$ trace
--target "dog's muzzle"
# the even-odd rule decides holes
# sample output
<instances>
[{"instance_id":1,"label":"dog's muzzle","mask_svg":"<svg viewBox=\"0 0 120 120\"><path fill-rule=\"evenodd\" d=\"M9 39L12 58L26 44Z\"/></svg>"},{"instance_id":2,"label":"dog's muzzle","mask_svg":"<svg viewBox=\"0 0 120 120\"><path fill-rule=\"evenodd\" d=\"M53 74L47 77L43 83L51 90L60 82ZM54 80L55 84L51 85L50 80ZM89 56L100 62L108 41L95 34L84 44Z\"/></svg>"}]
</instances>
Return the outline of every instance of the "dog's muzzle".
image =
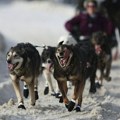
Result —
<instances>
[{"instance_id":1,"label":"dog's muzzle","mask_svg":"<svg viewBox=\"0 0 120 120\"><path fill-rule=\"evenodd\" d=\"M42 67L43 67L50 71L53 65L53 63L51 59L46 59L48 60L44 63L42 63Z\"/></svg>"},{"instance_id":2,"label":"dog's muzzle","mask_svg":"<svg viewBox=\"0 0 120 120\"><path fill-rule=\"evenodd\" d=\"M65 53L59 53L61 54L57 54L56 56L61 67L67 67L70 63L71 59L73 55L71 52L69 55L62 55Z\"/></svg>"},{"instance_id":3,"label":"dog's muzzle","mask_svg":"<svg viewBox=\"0 0 120 120\"><path fill-rule=\"evenodd\" d=\"M95 45L95 51L98 56L102 51L101 46L99 45Z\"/></svg>"},{"instance_id":4,"label":"dog's muzzle","mask_svg":"<svg viewBox=\"0 0 120 120\"><path fill-rule=\"evenodd\" d=\"M11 71L14 70L14 69L19 63L12 64L11 60L7 60L8 65L8 69Z\"/></svg>"}]
</instances>

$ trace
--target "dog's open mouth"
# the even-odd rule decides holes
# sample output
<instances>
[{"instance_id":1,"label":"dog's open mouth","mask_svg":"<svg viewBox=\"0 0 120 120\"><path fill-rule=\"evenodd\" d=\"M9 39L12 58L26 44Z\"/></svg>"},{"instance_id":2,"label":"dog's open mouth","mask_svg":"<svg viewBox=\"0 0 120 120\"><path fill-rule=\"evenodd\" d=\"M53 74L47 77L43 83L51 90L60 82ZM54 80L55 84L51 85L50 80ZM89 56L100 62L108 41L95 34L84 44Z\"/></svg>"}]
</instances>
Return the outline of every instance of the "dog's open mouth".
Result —
<instances>
[{"instance_id":1,"label":"dog's open mouth","mask_svg":"<svg viewBox=\"0 0 120 120\"><path fill-rule=\"evenodd\" d=\"M71 53L67 56L61 56L57 55L57 58L59 63L61 67L67 67L70 63L72 57L72 53Z\"/></svg>"},{"instance_id":2,"label":"dog's open mouth","mask_svg":"<svg viewBox=\"0 0 120 120\"><path fill-rule=\"evenodd\" d=\"M14 70L14 69L19 63L18 62L14 64L8 63L8 69L10 70Z\"/></svg>"},{"instance_id":3,"label":"dog's open mouth","mask_svg":"<svg viewBox=\"0 0 120 120\"><path fill-rule=\"evenodd\" d=\"M101 46L99 45L95 45L95 51L98 56L102 51Z\"/></svg>"}]
</instances>

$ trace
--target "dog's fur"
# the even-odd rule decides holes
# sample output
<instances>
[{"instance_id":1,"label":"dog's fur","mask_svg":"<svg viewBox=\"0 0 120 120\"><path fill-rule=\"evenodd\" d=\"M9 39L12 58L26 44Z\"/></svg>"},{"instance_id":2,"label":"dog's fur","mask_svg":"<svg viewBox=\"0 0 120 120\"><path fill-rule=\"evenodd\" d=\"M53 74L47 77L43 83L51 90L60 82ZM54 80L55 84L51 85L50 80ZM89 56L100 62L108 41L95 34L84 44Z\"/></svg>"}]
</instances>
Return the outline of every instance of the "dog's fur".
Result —
<instances>
[{"instance_id":1,"label":"dog's fur","mask_svg":"<svg viewBox=\"0 0 120 120\"><path fill-rule=\"evenodd\" d=\"M43 50L41 55L42 63L42 72L44 76L46 81L45 82L44 96L45 94L46 96L49 92L49 87L50 89L51 95L56 96L56 97L60 94L59 91L59 90L56 80L54 80L54 82L56 85L56 90L55 90L52 78L53 78L52 75L53 77L53 72L54 66L53 59L55 48L56 47L46 46L45 46Z\"/></svg>"},{"instance_id":2,"label":"dog's fur","mask_svg":"<svg viewBox=\"0 0 120 120\"><path fill-rule=\"evenodd\" d=\"M91 41L95 48L96 53L98 57L98 68L100 71L100 78L98 78L100 81L101 86L103 83L103 79L108 80L106 81L110 81L111 80L110 73L112 61L111 48L109 43L109 39L108 41L107 36L102 32L101 31L94 33L92 36L92 37Z\"/></svg>"},{"instance_id":3,"label":"dog's fur","mask_svg":"<svg viewBox=\"0 0 120 120\"><path fill-rule=\"evenodd\" d=\"M11 48L8 52L6 57L8 65L9 73L10 71L10 76L12 80L13 85L18 101L19 104L18 107L19 108L25 109L23 98L20 90L19 81L20 80L24 81L28 86L29 87L30 97L31 95L30 103L31 105L35 105L35 96L34 87L37 87L37 80L40 73L41 63L41 59L39 53L35 47L32 44L28 43L20 43L13 47L11 47Z\"/></svg>"},{"instance_id":4,"label":"dog's fur","mask_svg":"<svg viewBox=\"0 0 120 120\"><path fill-rule=\"evenodd\" d=\"M85 84L85 80L88 78L90 78L91 85L90 86L90 92L95 93L96 91L95 83L96 69L97 66L96 55L92 49L86 45L83 44L83 45L78 44L74 46L70 46L61 44L60 46L59 44L57 48L56 48L54 60L54 76L58 83L59 87L60 90L62 94L63 102L64 102L66 107L67 107L68 111L72 111L73 110L75 105L75 102L78 98L78 102L77 105L75 109L77 112L81 110L80 109L82 101L82 96ZM68 100L67 95L67 90L68 92L67 85L67 81L71 81L74 85L75 86L73 95L71 101Z\"/></svg>"}]
</instances>

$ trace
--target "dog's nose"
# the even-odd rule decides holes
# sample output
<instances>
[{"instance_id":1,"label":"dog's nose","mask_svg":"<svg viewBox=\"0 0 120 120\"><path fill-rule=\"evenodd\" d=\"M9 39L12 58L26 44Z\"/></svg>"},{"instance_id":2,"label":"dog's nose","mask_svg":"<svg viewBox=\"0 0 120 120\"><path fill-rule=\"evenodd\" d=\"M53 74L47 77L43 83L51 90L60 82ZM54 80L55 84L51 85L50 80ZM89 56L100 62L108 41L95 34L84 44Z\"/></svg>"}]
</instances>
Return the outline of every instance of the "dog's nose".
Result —
<instances>
[{"instance_id":1,"label":"dog's nose","mask_svg":"<svg viewBox=\"0 0 120 120\"><path fill-rule=\"evenodd\" d=\"M7 60L7 64L8 62L10 65L11 61L12 60Z\"/></svg>"},{"instance_id":2,"label":"dog's nose","mask_svg":"<svg viewBox=\"0 0 120 120\"><path fill-rule=\"evenodd\" d=\"M49 60L46 62L51 63L51 60Z\"/></svg>"},{"instance_id":3,"label":"dog's nose","mask_svg":"<svg viewBox=\"0 0 120 120\"><path fill-rule=\"evenodd\" d=\"M64 54L64 52L60 52L60 56L63 56Z\"/></svg>"}]
</instances>

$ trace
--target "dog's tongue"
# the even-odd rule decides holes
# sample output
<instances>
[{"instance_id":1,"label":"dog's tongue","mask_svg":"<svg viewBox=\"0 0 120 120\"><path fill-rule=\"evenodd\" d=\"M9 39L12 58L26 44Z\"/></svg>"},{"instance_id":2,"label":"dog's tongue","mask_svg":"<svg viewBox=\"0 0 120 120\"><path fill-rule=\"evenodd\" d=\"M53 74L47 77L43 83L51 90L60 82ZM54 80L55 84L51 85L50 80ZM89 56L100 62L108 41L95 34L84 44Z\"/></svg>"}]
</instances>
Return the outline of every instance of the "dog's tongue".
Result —
<instances>
[{"instance_id":1,"label":"dog's tongue","mask_svg":"<svg viewBox=\"0 0 120 120\"><path fill-rule=\"evenodd\" d=\"M69 51L65 51L64 56L64 58L61 58L60 63L61 61L61 65L64 66L66 63L68 59L69 53Z\"/></svg>"},{"instance_id":2,"label":"dog's tongue","mask_svg":"<svg viewBox=\"0 0 120 120\"><path fill-rule=\"evenodd\" d=\"M13 64L8 64L8 67L11 71L13 68Z\"/></svg>"},{"instance_id":3,"label":"dog's tongue","mask_svg":"<svg viewBox=\"0 0 120 120\"><path fill-rule=\"evenodd\" d=\"M99 55L100 54L102 50L100 45L95 45L95 50L97 55L98 54Z\"/></svg>"},{"instance_id":4,"label":"dog's tongue","mask_svg":"<svg viewBox=\"0 0 120 120\"><path fill-rule=\"evenodd\" d=\"M47 64L46 67L49 71L50 71L50 70L52 66L52 64Z\"/></svg>"},{"instance_id":5,"label":"dog's tongue","mask_svg":"<svg viewBox=\"0 0 120 120\"><path fill-rule=\"evenodd\" d=\"M66 61L63 57L60 61L60 62L63 67Z\"/></svg>"}]
</instances>

